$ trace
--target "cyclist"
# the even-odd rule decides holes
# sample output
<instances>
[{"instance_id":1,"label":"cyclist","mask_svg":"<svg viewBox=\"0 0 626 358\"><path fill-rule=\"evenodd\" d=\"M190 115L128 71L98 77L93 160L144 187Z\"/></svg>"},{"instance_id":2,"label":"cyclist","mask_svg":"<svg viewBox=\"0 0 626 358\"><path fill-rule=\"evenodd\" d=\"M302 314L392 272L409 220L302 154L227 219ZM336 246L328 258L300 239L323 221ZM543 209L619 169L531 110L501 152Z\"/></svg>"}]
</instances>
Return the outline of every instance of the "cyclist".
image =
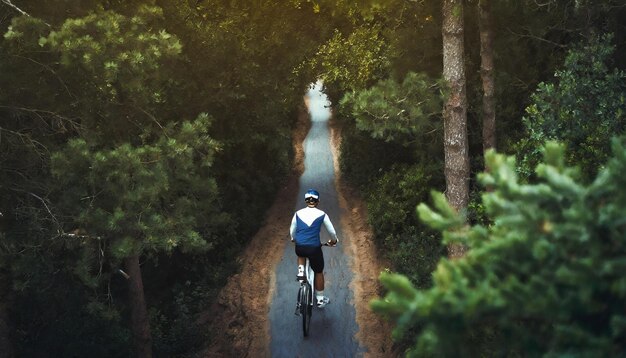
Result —
<instances>
[{"instance_id":1,"label":"cyclist","mask_svg":"<svg viewBox=\"0 0 626 358\"><path fill-rule=\"evenodd\" d=\"M308 256L312 270L315 274L314 281L314 286L316 293L317 307L322 308L331 301L323 294L324 286L324 259L321 244L320 232L323 223L330 236L333 238L326 243L331 246L335 246L338 242L338 238L336 232L330 219L325 212L317 208L320 195L315 189L310 189L304 194L306 207L297 211L292 218L290 230L291 241L296 243L295 252L298 257L298 269L297 280L302 281L305 276L304 268L306 259Z\"/></svg>"}]
</instances>

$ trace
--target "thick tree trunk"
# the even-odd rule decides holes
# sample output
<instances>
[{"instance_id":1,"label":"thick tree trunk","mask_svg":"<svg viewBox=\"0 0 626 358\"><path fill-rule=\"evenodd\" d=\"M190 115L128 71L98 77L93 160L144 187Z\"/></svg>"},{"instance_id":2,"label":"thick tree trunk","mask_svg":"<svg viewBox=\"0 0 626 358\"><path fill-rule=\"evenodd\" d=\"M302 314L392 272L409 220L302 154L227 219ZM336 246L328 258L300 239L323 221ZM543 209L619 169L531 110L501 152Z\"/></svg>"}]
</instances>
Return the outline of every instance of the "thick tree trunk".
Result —
<instances>
[{"instance_id":1,"label":"thick tree trunk","mask_svg":"<svg viewBox=\"0 0 626 358\"><path fill-rule=\"evenodd\" d=\"M469 200L469 163L467 129L467 113L466 82L464 62L464 33L463 0L443 0L443 22L442 26L443 44L443 76L447 91L447 96L443 111L444 125L444 146L446 189L446 198L457 211L466 210ZM466 246L453 244L448 246L448 255L452 258L462 257L466 250Z\"/></svg>"},{"instance_id":2,"label":"thick tree trunk","mask_svg":"<svg viewBox=\"0 0 626 358\"><path fill-rule=\"evenodd\" d=\"M479 22L481 50L481 74L483 90L483 150L485 151L491 148L496 148L496 130L495 107L495 99L494 94L495 90L494 67L493 40L493 28L491 10L491 0L479 0Z\"/></svg>"},{"instance_id":3,"label":"thick tree trunk","mask_svg":"<svg viewBox=\"0 0 626 358\"><path fill-rule=\"evenodd\" d=\"M130 276L128 281L129 289L129 301L131 312L132 329L135 349L137 357L148 358L152 358L152 342L149 321L145 299L139 259L139 255L134 255L125 259L125 264L128 275Z\"/></svg>"}]
</instances>

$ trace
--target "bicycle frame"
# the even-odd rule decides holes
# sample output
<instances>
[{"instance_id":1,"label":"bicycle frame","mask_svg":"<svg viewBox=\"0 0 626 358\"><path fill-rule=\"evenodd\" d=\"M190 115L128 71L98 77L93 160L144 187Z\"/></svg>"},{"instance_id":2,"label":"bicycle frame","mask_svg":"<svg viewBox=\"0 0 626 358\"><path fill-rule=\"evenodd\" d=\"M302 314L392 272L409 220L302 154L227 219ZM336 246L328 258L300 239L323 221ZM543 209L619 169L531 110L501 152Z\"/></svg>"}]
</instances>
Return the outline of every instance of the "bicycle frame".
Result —
<instances>
[{"instance_id":1,"label":"bicycle frame","mask_svg":"<svg viewBox=\"0 0 626 358\"><path fill-rule=\"evenodd\" d=\"M309 258L307 257L305 261L305 272L307 280L310 283L314 291L314 279L315 275L312 268L311 269Z\"/></svg>"},{"instance_id":2,"label":"bicycle frame","mask_svg":"<svg viewBox=\"0 0 626 358\"><path fill-rule=\"evenodd\" d=\"M296 313L302 316L303 337L308 337L313 308L314 288L314 273L310 266L309 259L306 257L305 266L305 280L301 281L298 293L298 297Z\"/></svg>"}]
</instances>

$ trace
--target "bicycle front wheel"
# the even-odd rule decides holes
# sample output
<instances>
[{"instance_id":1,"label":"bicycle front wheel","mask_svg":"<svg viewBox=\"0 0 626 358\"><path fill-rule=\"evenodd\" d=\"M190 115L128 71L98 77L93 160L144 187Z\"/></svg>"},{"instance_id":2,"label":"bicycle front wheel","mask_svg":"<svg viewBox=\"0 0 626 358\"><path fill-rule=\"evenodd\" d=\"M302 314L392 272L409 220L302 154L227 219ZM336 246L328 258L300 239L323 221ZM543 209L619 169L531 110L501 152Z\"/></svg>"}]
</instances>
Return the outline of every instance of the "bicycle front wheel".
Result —
<instances>
[{"instance_id":1,"label":"bicycle front wheel","mask_svg":"<svg viewBox=\"0 0 626 358\"><path fill-rule=\"evenodd\" d=\"M302 286L301 305L300 304L302 320L303 333L304 337L308 337L311 319L312 309L312 287L308 283Z\"/></svg>"}]
</instances>

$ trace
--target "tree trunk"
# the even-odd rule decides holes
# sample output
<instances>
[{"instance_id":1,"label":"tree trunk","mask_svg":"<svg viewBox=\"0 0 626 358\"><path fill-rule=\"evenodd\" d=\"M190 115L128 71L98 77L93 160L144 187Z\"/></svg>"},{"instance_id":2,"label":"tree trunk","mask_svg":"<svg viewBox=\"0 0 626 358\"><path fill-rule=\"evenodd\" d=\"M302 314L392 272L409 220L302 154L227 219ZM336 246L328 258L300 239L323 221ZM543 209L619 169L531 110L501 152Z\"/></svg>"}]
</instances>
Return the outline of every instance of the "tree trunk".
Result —
<instances>
[{"instance_id":1,"label":"tree trunk","mask_svg":"<svg viewBox=\"0 0 626 358\"><path fill-rule=\"evenodd\" d=\"M444 124L444 146L446 189L446 197L449 202L458 212L466 209L469 201L469 163L467 129L467 113L466 82L464 62L464 33L463 0L443 0L443 22L442 26L443 44L443 74L444 82L447 88L447 96L444 106L443 114ZM452 258L462 257L468 249L463 245L453 244L448 246L448 255Z\"/></svg>"},{"instance_id":2,"label":"tree trunk","mask_svg":"<svg viewBox=\"0 0 626 358\"><path fill-rule=\"evenodd\" d=\"M495 98L494 93L495 89L494 68L493 41L493 28L491 10L491 0L479 0L479 21L481 52L481 74L483 90L483 150L486 151L491 148L496 148L496 131L495 108Z\"/></svg>"},{"instance_id":3,"label":"tree trunk","mask_svg":"<svg viewBox=\"0 0 626 358\"><path fill-rule=\"evenodd\" d=\"M152 342L147 307L145 302L143 285L139 260L139 255L134 255L125 259L125 264L129 278L128 282L129 288L129 302L131 310L131 316L133 337L135 350L137 357L146 358L152 358Z\"/></svg>"}]
</instances>

